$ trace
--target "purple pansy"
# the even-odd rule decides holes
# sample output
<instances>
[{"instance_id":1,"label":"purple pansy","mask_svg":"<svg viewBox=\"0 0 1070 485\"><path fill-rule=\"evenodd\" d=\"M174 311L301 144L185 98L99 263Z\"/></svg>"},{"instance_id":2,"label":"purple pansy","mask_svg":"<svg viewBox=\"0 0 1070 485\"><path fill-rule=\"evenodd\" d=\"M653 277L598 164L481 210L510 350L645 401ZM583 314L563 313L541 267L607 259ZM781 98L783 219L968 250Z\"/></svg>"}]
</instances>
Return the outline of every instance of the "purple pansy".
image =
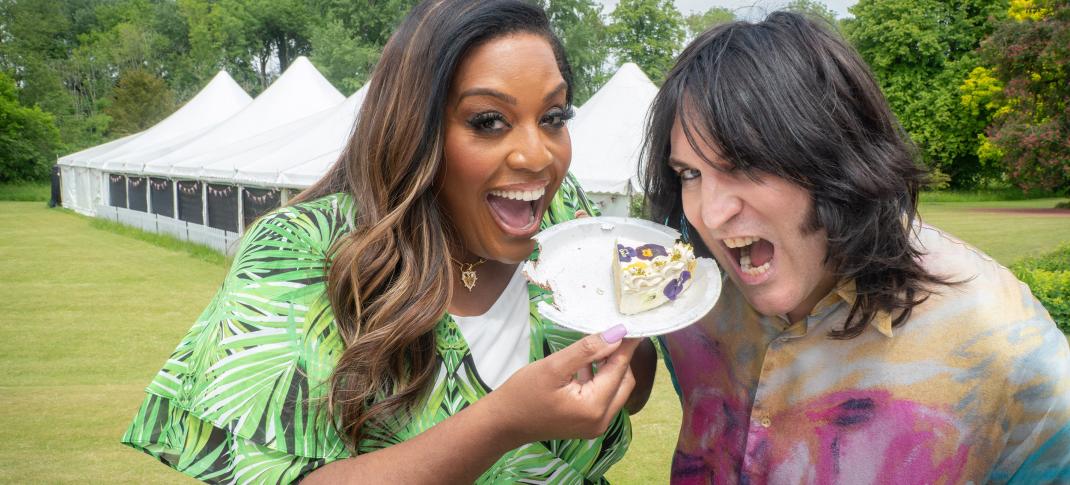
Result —
<instances>
[{"instance_id":1,"label":"purple pansy","mask_svg":"<svg viewBox=\"0 0 1070 485\"><path fill-rule=\"evenodd\" d=\"M683 271L680 276L680 277L669 282L664 289L664 294L669 300L674 301L683 289L684 284L689 280L691 276L689 271Z\"/></svg>"},{"instance_id":2,"label":"purple pansy","mask_svg":"<svg viewBox=\"0 0 1070 485\"><path fill-rule=\"evenodd\" d=\"M620 262L631 262L632 258L636 256L636 250L633 248L619 244L618 243L617 248Z\"/></svg>"},{"instance_id":3,"label":"purple pansy","mask_svg":"<svg viewBox=\"0 0 1070 485\"><path fill-rule=\"evenodd\" d=\"M666 250L663 246L655 244L647 244L636 248L636 255L639 259L646 260L650 260L659 256L665 256L668 254Z\"/></svg>"}]
</instances>

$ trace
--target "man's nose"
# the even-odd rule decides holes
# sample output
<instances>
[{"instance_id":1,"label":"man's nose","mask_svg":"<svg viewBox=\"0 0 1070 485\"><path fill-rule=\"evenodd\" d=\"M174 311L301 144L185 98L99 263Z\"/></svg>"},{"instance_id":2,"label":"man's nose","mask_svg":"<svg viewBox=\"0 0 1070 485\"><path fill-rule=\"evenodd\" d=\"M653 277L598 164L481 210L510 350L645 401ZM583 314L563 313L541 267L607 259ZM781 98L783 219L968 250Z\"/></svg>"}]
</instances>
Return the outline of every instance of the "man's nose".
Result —
<instances>
[{"instance_id":1,"label":"man's nose","mask_svg":"<svg viewBox=\"0 0 1070 485\"><path fill-rule=\"evenodd\" d=\"M711 176L702 177L701 196L701 218L706 229L715 230L720 228L739 213L742 208L742 202L730 185L725 183L715 174Z\"/></svg>"}]
</instances>

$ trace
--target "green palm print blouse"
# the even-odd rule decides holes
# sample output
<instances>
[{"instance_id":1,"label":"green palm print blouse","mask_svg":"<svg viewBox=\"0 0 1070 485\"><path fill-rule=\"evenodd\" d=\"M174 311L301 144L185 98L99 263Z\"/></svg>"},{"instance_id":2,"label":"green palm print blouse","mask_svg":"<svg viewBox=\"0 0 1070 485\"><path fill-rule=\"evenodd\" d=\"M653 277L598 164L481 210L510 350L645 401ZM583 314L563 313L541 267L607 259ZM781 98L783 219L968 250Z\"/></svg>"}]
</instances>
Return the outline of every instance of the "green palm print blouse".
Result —
<instances>
[{"instance_id":1,"label":"green palm print blouse","mask_svg":"<svg viewBox=\"0 0 1070 485\"><path fill-rule=\"evenodd\" d=\"M329 392L329 378L343 346L326 293L325 265L331 245L352 228L353 200L349 195L337 194L274 211L249 229L220 290L146 389L147 395L121 441L203 482L293 483L320 466L352 455L327 418L323 404ZM478 479L477 483L604 483L603 474L624 455L632 435L628 417L622 410L603 436L590 440L560 440L531 443L505 454ZM477 373L468 345L448 314L435 327L439 371L432 390L414 411L378 428L367 428L356 452L369 453L416 436L490 392ZM541 319L535 305L551 295L529 283L531 339L530 362L568 346L583 335ZM574 218L575 210L595 211L571 176L567 176L541 223L545 227Z\"/></svg>"}]
</instances>

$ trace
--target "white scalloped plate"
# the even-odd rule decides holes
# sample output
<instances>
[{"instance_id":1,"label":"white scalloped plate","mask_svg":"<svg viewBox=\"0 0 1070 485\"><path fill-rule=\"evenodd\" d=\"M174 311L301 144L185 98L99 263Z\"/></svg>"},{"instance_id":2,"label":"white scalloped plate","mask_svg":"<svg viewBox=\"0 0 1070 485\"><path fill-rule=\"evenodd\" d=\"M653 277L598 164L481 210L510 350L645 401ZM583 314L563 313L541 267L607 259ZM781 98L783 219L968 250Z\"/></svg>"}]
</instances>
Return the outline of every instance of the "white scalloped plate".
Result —
<instances>
[{"instance_id":1,"label":"white scalloped plate","mask_svg":"<svg viewBox=\"0 0 1070 485\"><path fill-rule=\"evenodd\" d=\"M560 325L587 333L597 333L619 324L625 324L629 337L643 337L664 334L690 325L708 313L716 303L721 291L721 279L717 264L710 258L698 258L691 286L676 299L646 312L630 315L621 314L617 308L612 267L617 238L621 237L671 247L680 234L672 228L640 219L615 217L589 217L569 221L552 227L534 236L540 248L538 261L524 263L524 273L530 281L553 291L554 304L540 302L537 308L541 315Z\"/></svg>"}]
</instances>

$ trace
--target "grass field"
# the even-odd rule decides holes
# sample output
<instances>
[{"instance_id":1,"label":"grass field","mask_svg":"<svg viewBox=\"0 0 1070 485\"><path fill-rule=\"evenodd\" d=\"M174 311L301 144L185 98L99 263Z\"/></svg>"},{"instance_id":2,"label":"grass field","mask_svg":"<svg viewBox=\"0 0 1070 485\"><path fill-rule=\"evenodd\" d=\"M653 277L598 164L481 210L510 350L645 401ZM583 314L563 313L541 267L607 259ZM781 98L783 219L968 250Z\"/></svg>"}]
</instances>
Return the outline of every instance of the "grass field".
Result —
<instances>
[{"instance_id":1,"label":"grass field","mask_svg":"<svg viewBox=\"0 0 1070 485\"><path fill-rule=\"evenodd\" d=\"M47 183L20 183L16 184L10 183L0 183L0 200L7 201L36 201L45 202L49 201L51 192L51 186Z\"/></svg>"},{"instance_id":2,"label":"grass field","mask_svg":"<svg viewBox=\"0 0 1070 485\"><path fill-rule=\"evenodd\" d=\"M0 483L190 483L181 476L148 457L117 444L143 394L143 388L208 301L225 274L223 259L198 254L185 246L134 237L120 229L61 210L49 210L41 202L0 202L0 261L0 288L9 303L0 332L0 430ZM1011 202L925 203L922 212L926 221L943 228L986 251L1008 266L1020 257L1053 249L1060 242L1070 241L1070 218L1033 215L982 213L973 209L1051 207L1052 200L1028 200ZM680 417L679 403L662 368L653 396L645 411L634 417L634 442L625 460L610 471L609 478L619 484L665 483Z\"/></svg>"}]
</instances>

